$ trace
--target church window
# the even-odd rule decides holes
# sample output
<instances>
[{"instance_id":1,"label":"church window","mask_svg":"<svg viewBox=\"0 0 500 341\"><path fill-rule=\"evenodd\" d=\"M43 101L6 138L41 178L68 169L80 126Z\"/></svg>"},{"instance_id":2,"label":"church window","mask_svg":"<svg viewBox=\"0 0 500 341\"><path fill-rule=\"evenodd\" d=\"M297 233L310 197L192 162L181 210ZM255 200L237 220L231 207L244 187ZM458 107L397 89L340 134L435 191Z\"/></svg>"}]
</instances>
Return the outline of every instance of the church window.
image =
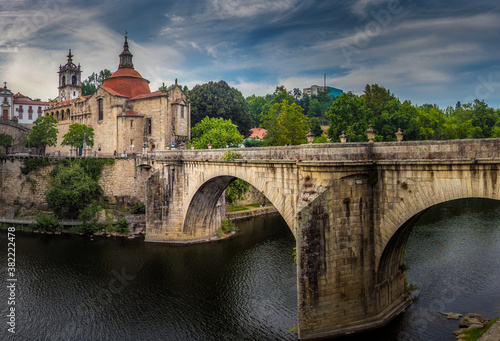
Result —
<instances>
[{"instance_id":1,"label":"church window","mask_svg":"<svg viewBox=\"0 0 500 341\"><path fill-rule=\"evenodd\" d=\"M150 135L151 135L152 131L152 120L151 118L147 118L146 120L146 124L147 134Z\"/></svg>"},{"instance_id":2,"label":"church window","mask_svg":"<svg viewBox=\"0 0 500 341\"><path fill-rule=\"evenodd\" d=\"M102 98L101 98L97 100L98 106L98 120L102 121L103 119L103 102Z\"/></svg>"},{"instance_id":3,"label":"church window","mask_svg":"<svg viewBox=\"0 0 500 341\"><path fill-rule=\"evenodd\" d=\"M130 122L130 128L133 129L133 125L134 121L132 119Z\"/></svg>"},{"instance_id":4,"label":"church window","mask_svg":"<svg viewBox=\"0 0 500 341\"><path fill-rule=\"evenodd\" d=\"M181 118L184 118L184 106L183 105L179 106L182 108L180 110L181 114Z\"/></svg>"},{"instance_id":5,"label":"church window","mask_svg":"<svg viewBox=\"0 0 500 341\"><path fill-rule=\"evenodd\" d=\"M76 75L73 75L72 78L72 85L75 86L77 85L77 79Z\"/></svg>"},{"instance_id":6,"label":"church window","mask_svg":"<svg viewBox=\"0 0 500 341\"><path fill-rule=\"evenodd\" d=\"M66 77L64 76L62 76L62 84L60 85L64 86L66 82Z\"/></svg>"}]
</instances>

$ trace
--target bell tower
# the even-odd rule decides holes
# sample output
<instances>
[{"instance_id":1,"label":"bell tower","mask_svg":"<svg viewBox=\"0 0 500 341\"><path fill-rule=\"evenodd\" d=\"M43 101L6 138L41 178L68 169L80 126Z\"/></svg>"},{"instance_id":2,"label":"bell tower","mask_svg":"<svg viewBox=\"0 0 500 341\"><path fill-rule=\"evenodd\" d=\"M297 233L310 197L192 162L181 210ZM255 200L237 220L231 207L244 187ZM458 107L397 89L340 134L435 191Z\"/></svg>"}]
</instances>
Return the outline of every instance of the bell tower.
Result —
<instances>
[{"instance_id":1,"label":"bell tower","mask_svg":"<svg viewBox=\"0 0 500 341\"><path fill-rule=\"evenodd\" d=\"M67 57L68 59L67 63L59 68L59 102L76 98L80 96L81 92L81 72L80 65L76 66L72 61L73 56L70 49Z\"/></svg>"}]
</instances>

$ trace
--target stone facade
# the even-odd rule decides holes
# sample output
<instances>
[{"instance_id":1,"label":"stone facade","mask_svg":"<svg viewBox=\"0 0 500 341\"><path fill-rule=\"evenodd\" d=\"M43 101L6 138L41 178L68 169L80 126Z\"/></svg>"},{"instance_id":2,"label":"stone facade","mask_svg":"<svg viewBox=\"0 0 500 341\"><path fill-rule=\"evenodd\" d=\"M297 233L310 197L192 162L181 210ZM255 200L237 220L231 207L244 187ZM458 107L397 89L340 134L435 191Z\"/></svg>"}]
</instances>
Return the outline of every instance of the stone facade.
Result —
<instances>
[{"instance_id":1,"label":"stone facade","mask_svg":"<svg viewBox=\"0 0 500 341\"><path fill-rule=\"evenodd\" d=\"M130 155L147 151L167 150L173 147L178 148L184 148L186 143L190 138L190 103L188 97L177 84L161 90L153 92L149 91L149 81L143 79L138 72L133 69L132 56L128 48L127 40L125 40L124 50L120 56L120 67L111 77L104 81L103 85L92 95L63 101L61 97L59 103L45 112L45 116L52 115L58 120L58 146L48 147L47 152L51 154L67 156L73 156L80 152L76 147L61 146L64 134L69 130L69 126L74 123L84 124L94 129L94 147L87 147L82 153L88 155Z\"/></svg>"},{"instance_id":2,"label":"stone facade","mask_svg":"<svg viewBox=\"0 0 500 341\"><path fill-rule=\"evenodd\" d=\"M305 145L289 147L234 149L241 157L231 162L222 160L226 150L188 150L157 153L153 173L147 184L147 241L172 241L202 238L211 235L217 229L217 199L227 185L235 178L243 179L259 190L277 209L289 226L297 241L297 266L299 339L329 338L382 326L406 309L411 300L405 288L405 276L403 264L405 245L414 224L427 209L442 202L471 197L500 200L500 139L473 140Z\"/></svg>"}]
</instances>

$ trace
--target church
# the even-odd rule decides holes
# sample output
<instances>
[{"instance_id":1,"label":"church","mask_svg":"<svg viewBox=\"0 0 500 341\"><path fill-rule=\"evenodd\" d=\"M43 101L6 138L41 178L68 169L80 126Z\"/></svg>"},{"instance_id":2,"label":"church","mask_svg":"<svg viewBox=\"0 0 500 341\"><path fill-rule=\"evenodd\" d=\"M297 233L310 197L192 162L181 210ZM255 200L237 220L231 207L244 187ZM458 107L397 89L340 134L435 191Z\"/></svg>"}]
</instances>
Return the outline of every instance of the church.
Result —
<instances>
[{"instance_id":1,"label":"church","mask_svg":"<svg viewBox=\"0 0 500 341\"><path fill-rule=\"evenodd\" d=\"M84 146L83 154L104 156L140 153L146 150L164 150L172 148L185 148L187 142L190 138L191 112L189 98L177 84L151 93L148 80L144 79L134 68L132 60L133 56L129 49L126 35L123 50L119 57L119 65L117 71L112 74L94 94L87 96L81 95L81 68L73 63L73 56L69 50L67 63L59 68L59 95L57 104L44 111L45 116L51 115L57 119L58 137L56 146L48 147L46 152L52 154L74 156L81 152L77 148L60 145L71 124L76 123L84 124L94 129L94 147Z\"/></svg>"}]
</instances>

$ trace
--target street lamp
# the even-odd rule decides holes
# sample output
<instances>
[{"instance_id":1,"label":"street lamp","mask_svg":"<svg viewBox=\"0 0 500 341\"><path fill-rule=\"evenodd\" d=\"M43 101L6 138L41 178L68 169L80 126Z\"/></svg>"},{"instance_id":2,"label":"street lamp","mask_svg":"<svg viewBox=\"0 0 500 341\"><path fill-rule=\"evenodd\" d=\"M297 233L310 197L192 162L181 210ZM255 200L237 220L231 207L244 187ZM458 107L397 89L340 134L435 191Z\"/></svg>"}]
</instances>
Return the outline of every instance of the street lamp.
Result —
<instances>
[{"instance_id":1,"label":"street lamp","mask_svg":"<svg viewBox=\"0 0 500 341\"><path fill-rule=\"evenodd\" d=\"M341 143L346 143L347 141L347 135L345 135L345 131L342 131L342 134L339 136Z\"/></svg>"},{"instance_id":2,"label":"street lamp","mask_svg":"<svg viewBox=\"0 0 500 341\"><path fill-rule=\"evenodd\" d=\"M398 128L398 130L395 134L397 138L398 143L399 142L403 140L404 134L401 130L401 128Z\"/></svg>"},{"instance_id":3,"label":"street lamp","mask_svg":"<svg viewBox=\"0 0 500 341\"><path fill-rule=\"evenodd\" d=\"M310 132L306 135L307 141L310 144L312 144L314 140L315 135L313 134L311 130L308 131Z\"/></svg>"},{"instance_id":4,"label":"street lamp","mask_svg":"<svg viewBox=\"0 0 500 341\"><path fill-rule=\"evenodd\" d=\"M372 124L370 124L368 129L365 132L370 143L373 143L374 141L375 135L375 131L372 126Z\"/></svg>"}]
</instances>

